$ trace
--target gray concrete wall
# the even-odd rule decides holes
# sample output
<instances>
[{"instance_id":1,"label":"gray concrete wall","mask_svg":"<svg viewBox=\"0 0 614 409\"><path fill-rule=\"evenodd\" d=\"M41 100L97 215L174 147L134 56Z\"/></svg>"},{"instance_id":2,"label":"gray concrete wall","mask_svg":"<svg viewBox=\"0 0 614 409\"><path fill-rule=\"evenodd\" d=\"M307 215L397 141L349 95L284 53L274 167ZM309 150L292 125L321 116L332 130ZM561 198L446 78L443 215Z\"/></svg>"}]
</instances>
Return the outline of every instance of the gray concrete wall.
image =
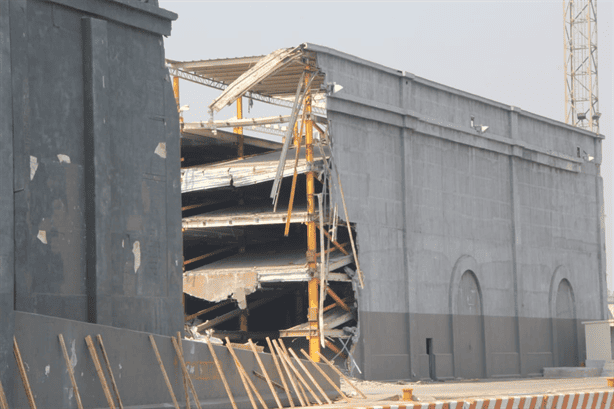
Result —
<instances>
[{"instance_id":1,"label":"gray concrete wall","mask_svg":"<svg viewBox=\"0 0 614 409\"><path fill-rule=\"evenodd\" d=\"M12 131L13 125L13 118L11 90L11 60L9 6L9 2L1 1L0 6L0 176L0 229L0 382L6 387L11 388L13 379L12 374L14 369L11 348L6 346L10 346L12 341L14 322L14 232L13 173L14 144Z\"/></svg>"},{"instance_id":2,"label":"gray concrete wall","mask_svg":"<svg viewBox=\"0 0 614 409\"><path fill-rule=\"evenodd\" d=\"M181 328L181 260L178 117L169 77L164 65L163 36L169 35L174 14L158 8L156 1L116 0L18 0L0 3L0 214L0 380L9 393L17 386L12 348L14 310L170 335Z\"/></svg>"},{"instance_id":3,"label":"gray concrete wall","mask_svg":"<svg viewBox=\"0 0 614 409\"><path fill-rule=\"evenodd\" d=\"M90 0L81 2L18 0L10 3L12 83L15 153L15 306L17 310L170 335L181 327L181 260L178 117L169 76L164 66L163 35L168 35L175 15L159 8L151 2Z\"/></svg>"},{"instance_id":4,"label":"gray concrete wall","mask_svg":"<svg viewBox=\"0 0 614 409\"><path fill-rule=\"evenodd\" d=\"M424 378L429 376L429 357L426 353L426 338L432 338L437 377L486 377L539 374L544 366L576 364L583 359L583 329L580 320L605 318L605 266L602 181L599 173L601 137L552 120L315 45L307 45L318 54L318 65L326 74L326 81L339 83L344 89L328 98L327 107L332 129L335 156L343 181L351 219L357 226L359 257L367 281L359 299L361 340L357 348L358 361L366 379ZM471 116L475 116L475 125L488 125L488 131L482 134L470 127ZM568 282L570 290L560 296L560 282ZM576 155L579 147L581 156L594 156L592 163ZM472 272L473 282L466 281L466 271Z\"/></svg>"},{"instance_id":5,"label":"gray concrete wall","mask_svg":"<svg viewBox=\"0 0 614 409\"><path fill-rule=\"evenodd\" d=\"M107 372L96 337L101 334L124 407L129 408L164 408L173 407L172 400L147 333L21 312L16 312L15 331L31 388L38 408L77 408L75 396L57 335L62 333L73 368L83 407L96 408L107 407L106 399L85 341L86 336L91 336L106 375ZM184 359L190 372L192 381L202 406L213 409L230 407L230 401L207 345L201 342L182 340ZM155 334L154 338L176 398L181 407L185 407L185 395L181 370L170 337ZM225 346L214 345L215 351L238 407L243 409L252 407L232 358ZM254 376L253 371L262 372L252 352L235 348L235 353L261 395L270 407L276 407L275 401L266 381ZM27 398L18 376L13 388L15 399L12 408L28 408ZM273 381L282 384L270 354L261 353L260 357L267 372ZM331 398L337 395L320 373L310 367L310 372ZM338 384L340 378L328 367L319 365ZM289 405L284 393L278 393L285 406Z\"/></svg>"}]
</instances>

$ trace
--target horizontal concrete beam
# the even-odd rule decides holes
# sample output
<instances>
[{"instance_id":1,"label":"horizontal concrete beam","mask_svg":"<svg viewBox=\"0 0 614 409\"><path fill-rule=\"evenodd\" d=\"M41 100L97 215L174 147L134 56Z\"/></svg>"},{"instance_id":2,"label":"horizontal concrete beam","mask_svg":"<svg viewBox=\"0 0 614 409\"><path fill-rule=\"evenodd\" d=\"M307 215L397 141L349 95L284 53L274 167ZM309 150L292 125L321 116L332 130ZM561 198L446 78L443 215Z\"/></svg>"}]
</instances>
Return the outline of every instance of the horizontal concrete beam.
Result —
<instances>
[{"instance_id":1,"label":"horizontal concrete beam","mask_svg":"<svg viewBox=\"0 0 614 409\"><path fill-rule=\"evenodd\" d=\"M569 125L556 120L528 112L516 107L508 105L473 94L420 77L402 70L398 70L351 55L331 48L305 42L304 47L306 50L313 51L319 54L326 54L359 64L385 73L408 79L415 82L440 90L498 108L521 113L523 115L542 122L557 126L564 129L570 129L588 136L600 139L605 139L604 135L599 134Z\"/></svg>"},{"instance_id":2,"label":"horizontal concrete beam","mask_svg":"<svg viewBox=\"0 0 614 409\"><path fill-rule=\"evenodd\" d=\"M429 117L412 110L403 109L392 105L377 102L346 94L340 94L329 97L327 110L354 116L358 116L370 120L409 129L430 136L453 141L457 143L491 151L510 156L515 156L533 162L563 170L574 172L581 172L584 161L579 159L556 152L546 150L536 146L525 143L519 140L489 133L479 133L469 126L461 126L436 118Z\"/></svg>"},{"instance_id":3,"label":"horizontal concrete beam","mask_svg":"<svg viewBox=\"0 0 614 409\"><path fill-rule=\"evenodd\" d=\"M160 8L155 5L132 0L81 0L77 1L71 0L42 0L47 2L56 4L67 7L87 13L95 17L124 24L133 27L165 36L169 36L171 32L171 22L177 19L177 14Z\"/></svg>"}]
</instances>

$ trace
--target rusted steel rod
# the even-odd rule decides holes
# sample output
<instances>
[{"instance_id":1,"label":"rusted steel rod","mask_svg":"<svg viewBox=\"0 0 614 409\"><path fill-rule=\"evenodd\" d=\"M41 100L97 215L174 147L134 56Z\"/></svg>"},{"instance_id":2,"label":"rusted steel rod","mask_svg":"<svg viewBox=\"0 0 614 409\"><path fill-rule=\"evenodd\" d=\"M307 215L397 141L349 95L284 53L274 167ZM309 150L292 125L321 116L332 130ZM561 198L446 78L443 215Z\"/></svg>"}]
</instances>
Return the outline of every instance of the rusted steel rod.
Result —
<instances>
[{"instance_id":1,"label":"rusted steel rod","mask_svg":"<svg viewBox=\"0 0 614 409\"><path fill-rule=\"evenodd\" d=\"M337 305L338 305L345 310L349 312L353 312L352 311L348 305L329 287L328 288L327 286L326 291L333 299Z\"/></svg>"},{"instance_id":2,"label":"rusted steel rod","mask_svg":"<svg viewBox=\"0 0 614 409\"><path fill-rule=\"evenodd\" d=\"M343 247L347 245L347 243L342 245L340 245L337 241L333 240L329 233L325 230L323 230L324 235L328 238L335 247L345 255L349 255L349 252L343 248ZM319 228L320 227L316 225L316 227L318 227Z\"/></svg>"},{"instance_id":3,"label":"rusted steel rod","mask_svg":"<svg viewBox=\"0 0 614 409\"><path fill-rule=\"evenodd\" d=\"M200 316L213 311L217 309L230 304L234 302L234 301L229 299L221 302L213 306L190 315L185 317L185 321L189 321Z\"/></svg>"}]
</instances>

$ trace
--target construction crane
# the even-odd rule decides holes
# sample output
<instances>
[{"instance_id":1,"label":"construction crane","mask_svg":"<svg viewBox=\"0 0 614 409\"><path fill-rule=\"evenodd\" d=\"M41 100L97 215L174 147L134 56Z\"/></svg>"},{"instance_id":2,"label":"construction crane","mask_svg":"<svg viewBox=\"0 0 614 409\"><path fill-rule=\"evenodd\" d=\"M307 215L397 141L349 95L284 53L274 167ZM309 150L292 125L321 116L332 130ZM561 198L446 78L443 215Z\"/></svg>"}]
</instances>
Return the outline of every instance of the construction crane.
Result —
<instances>
[{"instance_id":1,"label":"construction crane","mask_svg":"<svg viewBox=\"0 0 614 409\"><path fill-rule=\"evenodd\" d=\"M565 80L565 122L572 125L598 133L599 129L599 119L601 115L599 111L597 55L597 0L564 0L563 4L564 12L564 58Z\"/></svg>"}]
</instances>

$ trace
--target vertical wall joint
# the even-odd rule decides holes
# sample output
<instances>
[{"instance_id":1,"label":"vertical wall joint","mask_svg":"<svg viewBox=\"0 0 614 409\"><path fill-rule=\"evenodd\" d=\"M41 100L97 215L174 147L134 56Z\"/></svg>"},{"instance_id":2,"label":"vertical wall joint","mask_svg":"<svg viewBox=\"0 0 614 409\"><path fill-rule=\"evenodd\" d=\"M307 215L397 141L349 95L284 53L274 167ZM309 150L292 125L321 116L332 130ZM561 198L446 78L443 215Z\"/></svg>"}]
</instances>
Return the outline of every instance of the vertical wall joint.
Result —
<instances>
[{"instance_id":1,"label":"vertical wall joint","mask_svg":"<svg viewBox=\"0 0 614 409\"><path fill-rule=\"evenodd\" d=\"M83 49L84 109L84 137L85 205L86 246L86 290L88 310L88 322L97 323L109 323L108 319L101 319L101 302L105 302L105 297L99 297L107 270L106 245L110 223L110 180L110 139L108 117L108 54L107 21L91 18L82 18Z\"/></svg>"}]
</instances>

